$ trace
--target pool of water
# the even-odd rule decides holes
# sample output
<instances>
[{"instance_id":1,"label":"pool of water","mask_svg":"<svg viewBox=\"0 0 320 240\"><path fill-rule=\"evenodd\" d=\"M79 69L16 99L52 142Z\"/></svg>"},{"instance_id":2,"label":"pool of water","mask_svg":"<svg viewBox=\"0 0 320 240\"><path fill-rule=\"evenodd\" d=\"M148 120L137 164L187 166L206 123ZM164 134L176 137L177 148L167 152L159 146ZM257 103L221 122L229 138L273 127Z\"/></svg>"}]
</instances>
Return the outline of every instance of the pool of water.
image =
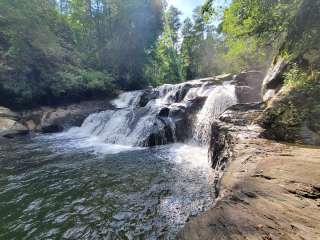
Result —
<instances>
[{"instance_id":1,"label":"pool of water","mask_svg":"<svg viewBox=\"0 0 320 240\"><path fill-rule=\"evenodd\" d=\"M134 148L100 143L92 138L70 138L63 134L24 137L8 140L0 140L0 239L173 239L190 216L194 216L206 210L211 206L214 199L214 189L211 177L212 173L207 161L207 149L189 145L177 144L153 148Z\"/></svg>"}]
</instances>

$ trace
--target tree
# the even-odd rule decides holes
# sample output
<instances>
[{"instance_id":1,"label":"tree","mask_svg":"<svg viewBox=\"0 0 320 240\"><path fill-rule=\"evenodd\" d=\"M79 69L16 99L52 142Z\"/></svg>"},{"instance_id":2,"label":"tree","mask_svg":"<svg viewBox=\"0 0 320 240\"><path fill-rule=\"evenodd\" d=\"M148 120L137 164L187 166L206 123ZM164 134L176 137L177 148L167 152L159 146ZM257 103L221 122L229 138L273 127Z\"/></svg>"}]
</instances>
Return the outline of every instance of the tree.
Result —
<instances>
[{"instance_id":1,"label":"tree","mask_svg":"<svg viewBox=\"0 0 320 240\"><path fill-rule=\"evenodd\" d=\"M197 78L202 77L206 77L219 74L226 70L226 66L224 66L224 62L222 57L225 52L224 38L218 34L216 29L213 23L205 21L204 17L201 13L200 8L196 8L194 11L193 20L187 18L184 23L182 30L182 36L183 40L182 42L181 51L183 62L183 68L184 78L188 80Z\"/></svg>"},{"instance_id":2,"label":"tree","mask_svg":"<svg viewBox=\"0 0 320 240\"><path fill-rule=\"evenodd\" d=\"M161 19L162 15L161 0L153 0L40 0L20 1L2 0L0 4L0 55L1 59L0 72L0 101L6 105L49 103L86 98L92 96L107 95L113 92L114 88L131 89L142 88L148 84L143 73L143 68L147 61L147 50L153 46L159 35L162 23Z\"/></svg>"},{"instance_id":3,"label":"tree","mask_svg":"<svg viewBox=\"0 0 320 240\"><path fill-rule=\"evenodd\" d=\"M153 85L157 85L165 83L178 83L183 81L182 68L182 62L181 57L179 53L179 31L181 26L180 17L181 13L176 8L171 6L164 15L163 19L164 29L162 34L158 40L154 48L150 53L149 60L149 64L145 68L145 73L149 80Z\"/></svg>"},{"instance_id":4,"label":"tree","mask_svg":"<svg viewBox=\"0 0 320 240\"><path fill-rule=\"evenodd\" d=\"M183 75L184 79L189 80L194 78L195 74L192 70L193 58L193 50L195 42L193 24L192 20L190 18L186 18L183 24L182 33L182 37L183 39L181 48L181 52L183 65L182 64L183 70Z\"/></svg>"}]
</instances>

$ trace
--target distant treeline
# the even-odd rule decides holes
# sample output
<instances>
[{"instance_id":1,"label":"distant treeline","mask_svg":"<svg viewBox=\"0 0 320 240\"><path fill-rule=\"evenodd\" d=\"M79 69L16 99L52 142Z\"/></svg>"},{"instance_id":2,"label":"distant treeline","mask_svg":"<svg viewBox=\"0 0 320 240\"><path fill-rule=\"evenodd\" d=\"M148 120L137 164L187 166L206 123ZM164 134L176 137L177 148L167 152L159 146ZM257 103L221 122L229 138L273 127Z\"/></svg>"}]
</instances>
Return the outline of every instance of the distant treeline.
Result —
<instances>
[{"instance_id":1,"label":"distant treeline","mask_svg":"<svg viewBox=\"0 0 320 240\"><path fill-rule=\"evenodd\" d=\"M160 0L31 0L26 1L18 0L1 0L0 5L0 104L13 105L23 107L22 105L45 104L74 100L95 96L112 94L115 89L129 89L140 88L148 84L142 70L147 62L147 51L155 42L161 32L163 7Z\"/></svg>"},{"instance_id":2,"label":"distant treeline","mask_svg":"<svg viewBox=\"0 0 320 240\"><path fill-rule=\"evenodd\" d=\"M273 56L280 55L294 62L304 62L304 70L308 75L317 73L319 66L319 45L320 1L308 0L256 0L233 0L229 6L218 7L214 0L208 0L204 6L195 9L193 17L181 21L181 14L177 8L167 6L165 1L160 0L0 0L0 105L23 107L42 104L53 104L95 97L112 95L116 90L131 90L168 83L176 83L200 77L204 77L229 72L237 72L249 69L265 69L270 63Z\"/></svg>"}]
</instances>

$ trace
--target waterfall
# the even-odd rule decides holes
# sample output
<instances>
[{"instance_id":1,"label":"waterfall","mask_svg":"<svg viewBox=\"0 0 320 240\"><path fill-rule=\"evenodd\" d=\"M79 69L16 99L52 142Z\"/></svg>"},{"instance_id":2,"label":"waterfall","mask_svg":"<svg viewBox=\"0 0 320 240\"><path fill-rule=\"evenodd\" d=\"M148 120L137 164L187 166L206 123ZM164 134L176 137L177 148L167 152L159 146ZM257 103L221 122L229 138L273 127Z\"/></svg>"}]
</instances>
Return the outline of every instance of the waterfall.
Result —
<instances>
[{"instance_id":1,"label":"waterfall","mask_svg":"<svg viewBox=\"0 0 320 240\"><path fill-rule=\"evenodd\" d=\"M213 122L218 119L221 114L229 107L237 103L237 100L235 90L235 86L228 83L226 83L221 86L218 86L212 90L207 99L201 111L197 114L193 129L194 129L193 140L194 141L203 145L207 145L209 142L211 134L211 126Z\"/></svg>"},{"instance_id":2,"label":"waterfall","mask_svg":"<svg viewBox=\"0 0 320 240\"><path fill-rule=\"evenodd\" d=\"M235 91L235 87L228 83L220 85L213 81L194 80L185 83L174 85L166 84L154 89L121 93L119 97L111 102L114 108L98 113L92 114L85 120L80 128L74 128L69 131L69 134L79 134L82 136L94 137L105 143L132 146L152 146L185 141L193 135L193 138L196 143L205 144L209 138L211 123L228 107L236 103Z\"/></svg>"}]
</instances>

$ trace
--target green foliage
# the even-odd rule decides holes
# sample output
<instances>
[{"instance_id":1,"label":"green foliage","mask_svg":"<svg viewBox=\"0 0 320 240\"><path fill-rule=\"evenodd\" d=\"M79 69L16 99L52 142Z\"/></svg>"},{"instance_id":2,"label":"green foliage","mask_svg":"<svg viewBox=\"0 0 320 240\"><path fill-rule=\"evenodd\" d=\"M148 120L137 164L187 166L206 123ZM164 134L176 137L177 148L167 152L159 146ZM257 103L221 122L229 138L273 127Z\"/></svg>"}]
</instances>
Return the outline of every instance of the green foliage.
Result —
<instances>
[{"instance_id":1,"label":"green foliage","mask_svg":"<svg viewBox=\"0 0 320 240\"><path fill-rule=\"evenodd\" d=\"M284 73L284 82L287 87L302 87L308 84L309 80L309 79L306 72L301 69L297 64L293 64L293 66L288 71Z\"/></svg>"},{"instance_id":2,"label":"green foliage","mask_svg":"<svg viewBox=\"0 0 320 240\"><path fill-rule=\"evenodd\" d=\"M182 75L182 64L181 57L178 50L178 32L181 25L180 21L180 17L181 13L174 7L170 7L163 16L164 28L163 32L156 44L154 49L150 52L149 59L149 63L145 67L145 74L148 78L150 83L155 86L166 83L178 83L183 80Z\"/></svg>"},{"instance_id":3,"label":"green foliage","mask_svg":"<svg viewBox=\"0 0 320 240\"><path fill-rule=\"evenodd\" d=\"M179 10L173 7L166 9L162 0L77 0L1 0L0 5L0 104L12 105L54 102L60 99L78 99L101 94L112 94L116 88L129 90L142 88L150 84L177 83L187 80L230 72L237 72L250 69L265 69L269 63L271 56L278 52L287 59L298 64L285 74L285 81L287 85L298 87L310 86L309 79L318 79L320 66L319 42L320 34L320 2L312 0L233 0L230 6L223 10L213 7L215 0L208 0L202 9L196 8L192 19L187 19L181 25ZM223 14L222 23L218 27L213 15Z\"/></svg>"},{"instance_id":4,"label":"green foliage","mask_svg":"<svg viewBox=\"0 0 320 240\"><path fill-rule=\"evenodd\" d=\"M156 86L165 83L178 83L187 80L203 77L207 77L220 74L231 68L226 63L223 55L226 51L225 40L221 35L217 34L216 30L212 22L209 22L202 16L200 8L196 8L192 19L188 18L181 25L179 18L180 13L174 8L169 8L164 16L164 30L155 47L150 53L149 58L149 63L145 68L145 75L149 77L151 83ZM181 36L179 42L178 33L180 31Z\"/></svg>"},{"instance_id":5,"label":"green foliage","mask_svg":"<svg viewBox=\"0 0 320 240\"><path fill-rule=\"evenodd\" d=\"M147 60L146 50L152 46L158 37L162 25L161 21L162 9L160 0L62 0L58 1L50 0L30 0L26 1L12 0L2 0L0 4L0 104L18 107L24 107L28 105L52 103L66 100L79 99L91 96L111 94L116 88L132 89L144 87L148 83L143 75L143 68Z\"/></svg>"},{"instance_id":6,"label":"green foliage","mask_svg":"<svg viewBox=\"0 0 320 240\"><path fill-rule=\"evenodd\" d=\"M224 12L221 30L225 36L228 49L226 57L226 61L231 63L237 69L241 70L244 68L261 68L265 67L265 63L270 60L270 56L278 53L290 61L304 58L305 53L315 50L319 52L319 44L320 30L319 26L320 18L320 2L312 0L233 0L230 6ZM216 12L213 6L215 2L214 0L208 0L202 10L204 14L210 15ZM309 61L309 64L314 64L316 61ZM316 63L320 62L318 57Z\"/></svg>"},{"instance_id":7,"label":"green foliage","mask_svg":"<svg viewBox=\"0 0 320 240\"><path fill-rule=\"evenodd\" d=\"M265 136L274 139L293 142L300 141L309 144L320 144L320 126L319 122L320 112L320 84L319 79L307 80L307 74L302 70L297 67L293 66L293 68L286 73L287 82L290 78L290 87L285 88L274 100L271 105L264 112L259 122L266 130Z\"/></svg>"}]
</instances>

